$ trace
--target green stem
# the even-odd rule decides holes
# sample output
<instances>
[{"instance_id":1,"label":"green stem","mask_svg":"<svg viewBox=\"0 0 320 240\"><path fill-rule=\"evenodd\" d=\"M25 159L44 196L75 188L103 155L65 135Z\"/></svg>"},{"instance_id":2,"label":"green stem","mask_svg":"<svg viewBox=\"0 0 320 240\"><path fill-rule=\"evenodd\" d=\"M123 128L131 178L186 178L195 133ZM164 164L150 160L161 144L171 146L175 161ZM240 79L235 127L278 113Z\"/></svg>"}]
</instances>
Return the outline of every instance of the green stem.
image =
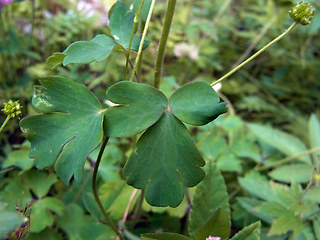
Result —
<instances>
[{"instance_id":1,"label":"green stem","mask_svg":"<svg viewBox=\"0 0 320 240\"><path fill-rule=\"evenodd\" d=\"M299 204L301 204L303 199L309 191L313 185L314 183L313 178L314 180L314 176L316 172L316 167L315 169L314 167L313 172L310 178L309 182L307 186L301 195L299 200Z\"/></svg>"},{"instance_id":2,"label":"green stem","mask_svg":"<svg viewBox=\"0 0 320 240\"><path fill-rule=\"evenodd\" d=\"M282 164L292 161L303 156L308 155L313 153L318 152L320 151L320 147L316 147L306 151L293 155L289 157L287 157L276 162L270 164L266 166L264 166L254 169L254 171L259 171L266 170L270 168L275 167Z\"/></svg>"},{"instance_id":3,"label":"green stem","mask_svg":"<svg viewBox=\"0 0 320 240\"><path fill-rule=\"evenodd\" d=\"M154 81L154 87L159 88L161 79L163 64L165 52L165 50L169 34L172 22L176 4L176 0L168 0L168 2L166 14L164 23L159 47L158 52L156 63Z\"/></svg>"},{"instance_id":4,"label":"green stem","mask_svg":"<svg viewBox=\"0 0 320 240\"><path fill-rule=\"evenodd\" d=\"M2 125L0 129L0 133L1 133L3 129L10 119L10 116L8 115Z\"/></svg>"},{"instance_id":5,"label":"green stem","mask_svg":"<svg viewBox=\"0 0 320 240\"><path fill-rule=\"evenodd\" d=\"M138 65L138 63L140 59L143 47L144 42L147 32L151 18L154 7L156 0L152 0L152 1L147 18L143 33L141 39L141 40L138 51L137 57L136 57L134 66L132 74L130 78L130 81L132 81Z\"/></svg>"},{"instance_id":6,"label":"green stem","mask_svg":"<svg viewBox=\"0 0 320 240\"><path fill-rule=\"evenodd\" d=\"M100 162L105 148L108 142L109 138L105 136L104 136L103 140L96 163L94 169L92 183L92 188L95 199L100 209L100 210L105 218L107 223L113 230L121 240L125 240L123 236L121 234L116 226L109 217L107 212L105 210L101 202L97 192L96 183L97 174Z\"/></svg>"},{"instance_id":7,"label":"green stem","mask_svg":"<svg viewBox=\"0 0 320 240\"><path fill-rule=\"evenodd\" d=\"M125 81L127 77L127 74L129 62L131 47L134 34L136 26L138 22L139 17L144 3L144 0L142 0L137 13L134 19L133 27L132 28L130 38L128 49L128 51L126 61L126 65L124 79Z\"/></svg>"},{"instance_id":8,"label":"green stem","mask_svg":"<svg viewBox=\"0 0 320 240\"><path fill-rule=\"evenodd\" d=\"M212 86L222 81L231 75L238 70L251 61L258 56L268 48L277 42L291 31L298 23L299 22L294 22L289 28L280 35L265 46L249 58L230 71L222 77L216 81L211 84L211 86Z\"/></svg>"}]
</instances>

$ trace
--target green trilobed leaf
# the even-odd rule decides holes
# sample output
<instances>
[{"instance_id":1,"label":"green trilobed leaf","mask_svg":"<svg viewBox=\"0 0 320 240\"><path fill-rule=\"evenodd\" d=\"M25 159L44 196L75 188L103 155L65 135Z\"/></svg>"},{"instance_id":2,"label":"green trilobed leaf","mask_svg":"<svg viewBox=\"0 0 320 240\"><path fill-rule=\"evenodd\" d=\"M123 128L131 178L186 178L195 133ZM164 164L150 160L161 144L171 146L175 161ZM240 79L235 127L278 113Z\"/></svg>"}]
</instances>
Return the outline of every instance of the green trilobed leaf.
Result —
<instances>
[{"instance_id":1,"label":"green trilobed leaf","mask_svg":"<svg viewBox=\"0 0 320 240\"><path fill-rule=\"evenodd\" d=\"M212 121L227 110L226 103L219 103L220 99L216 93L208 83L200 81L196 81L187 84L183 86L177 90L173 93L169 100L170 107L172 108L172 112L176 117L185 122L189 124L198 126L207 124Z\"/></svg>"},{"instance_id":2,"label":"green trilobed leaf","mask_svg":"<svg viewBox=\"0 0 320 240\"><path fill-rule=\"evenodd\" d=\"M125 7L124 3L118 0L115 5L112 13L110 19L110 31L113 37L110 37L104 34L100 34L96 36L90 41L78 41L73 43L69 45L67 49L62 53L66 55L63 59L62 56L52 56L51 62L53 61L52 67L57 67L62 61L64 66L71 63L90 63L94 61L99 62L103 61L108 57L116 45L120 46L126 50L129 48L130 36L134 21L134 14ZM141 39L135 35L133 35L132 43L130 48L137 51L139 47ZM148 42L146 40L142 48L146 48L148 46Z\"/></svg>"},{"instance_id":3,"label":"green trilobed leaf","mask_svg":"<svg viewBox=\"0 0 320 240\"><path fill-rule=\"evenodd\" d=\"M210 235L219 237L223 240L227 239L229 237L230 233L231 224L229 219L228 217L228 213L222 208L218 208L206 224L196 231L194 235L196 240L204 240Z\"/></svg>"},{"instance_id":4,"label":"green trilobed leaf","mask_svg":"<svg viewBox=\"0 0 320 240\"><path fill-rule=\"evenodd\" d=\"M103 34L96 35L91 41L79 41L75 42L68 46L68 47L63 53L66 55L63 60L63 65L65 66L70 63L90 63L94 61L99 62L103 61L111 52L112 50L117 44L113 39Z\"/></svg>"},{"instance_id":5,"label":"green trilobed leaf","mask_svg":"<svg viewBox=\"0 0 320 240\"><path fill-rule=\"evenodd\" d=\"M124 167L124 173L128 184L133 186L138 189L145 188L145 196L148 203L153 206L164 206L177 207L181 202L183 198L183 186L192 187L198 184L204 177L205 173L200 167L204 166L205 162L193 142L186 127L174 116L170 113L166 112L162 116L158 122L146 130L138 141L135 149Z\"/></svg>"},{"instance_id":6,"label":"green trilobed leaf","mask_svg":"<svg viewBox=\"0 0 320 240\"><path fill-rule=\"evenodd\" d=\"M105 115L104 127L106 135L112 137L128 137L133 136L144 130L156 122L161 116L167 107L167 99L163 93L154 88L149 85L126 81L122 81L113 85L108 89L106 94L108 99L113 102L121 105L112 107L108 109Z\"/></svg>"},{"instance_id":7,"label":"green trilobed leaf","mask_svg":"<svg viewBox=\"0 0 320 240\"><path fill-rule=\"evenodd\" d=\"M110 26L109 24L111 34L117 43L127 50L129 46L131 32L132 30L135 15L127 8L123 2L119 1L118 0L114 7L113 11L110 18ZM140 43L140 38L135 35L133 35L132 43L130 48L137 51L139 47ZM143 47L143 49L147 47L149 43L145 40Z\"/></svg>"},{"instance_id":8,"label":"green trilobed leaf","mask_svg":"<svg viewBox=\"0 0 320 240\"><path fill-rule=\"evenodd\" d=\"M55 163L55 167L57 174L66 185L73 174L77 182L81 180L84 162L89 153L101 142L103 135L103 115L100 104L96 97L83 85L66 78L58 77L45 77L40 80L41 86L35 87L32 102L33 107L41 113L22 119L20 123L21 129L24 133L26 137L31 143L30 157L35 159L37 168L45 168Z\"/></svg>"},{"instance_id":9,"label":"green trilobed leaf","mask_svg":"<svg viewBox=\"0 0 320 240\"><path fill-rule=\"evenodd\" d=\"M150 234L145 234L141 235L141 240L191 240L191 239L185 236L175 233L148 233Z\"/></svg>"},{"instance_id":10,"label":"green trilobed leaf","mask_svg":"<svg viewBox=\"0 0 320 240\"><path fill-rule=\"evenodd\" d=\"M260 230L261 224L260 222L256 222L244 228L239 232L230 239L232 240L260 240Z\"/></svg>"}]
</instances>

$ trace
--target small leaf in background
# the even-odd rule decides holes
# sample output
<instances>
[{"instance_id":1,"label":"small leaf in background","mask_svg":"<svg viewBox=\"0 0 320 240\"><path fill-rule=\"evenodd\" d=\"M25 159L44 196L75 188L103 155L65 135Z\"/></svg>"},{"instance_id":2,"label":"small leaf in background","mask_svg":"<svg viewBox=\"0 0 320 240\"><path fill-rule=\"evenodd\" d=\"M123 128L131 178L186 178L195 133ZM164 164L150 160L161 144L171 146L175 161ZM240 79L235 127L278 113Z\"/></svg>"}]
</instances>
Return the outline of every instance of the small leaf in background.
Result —
<instances>
[{"instance_id":1,"label":"small leaf in background","mask_svg":"<svg viewBox=\"0 0 320 240\"><path fill-rule=\"evenodd\" d=\"M109 212L111 217L115 219L119 219L122 218L127 206L129 200L132 193L134 189L130 186L129 186L123 181L116 181L104 183L99 190L99 196L102 203L105 209L105 210ZM83 198L85 205L87 209L92 215L94 217L99 220L103 218L103 216L94 198L93 193L89 192L83 193ZM135 201L133 201L130 210L133 208Z\"/></svg>"},{"instance_id":2,"label":"small leaf in background","mask_svg":"<svg viewBox=\"0 0 320 240\"><path fill-rule=\"evenodd\" d=\"M231 223L228 216L227 212L222 208L218 208L208 222L195 232L194 235L196 240L204 240L209 236L215 236L219 237L223 240L228 239L229 235L230 235Z\"/></svg>"},{"instance_id":3,"label":"small leaf in background","mask_svg":"<svg viewBox=\"0 0 320 240\"><path fill-rule=\"evenodd\" d=\"M57 220L58 224L63 230L67 235L69 240L77 240L100 239L116 240L116 236L109 226L102 224L98 222L92 217L88 215L84 214L84 213L81 207L75 204L70 204L65 208L65 212L63 216L58 216Z\"/></svg>"},{"instance_id":4,"label":"small leaf in background","mask_svg":"<svg viewBox=\"0 0 320 240\"><path fill-rule=\"evenodd\" d=\"M293 239L297 239L297 236L301 233L303 226L303 224L302 219L297 216L293 214L283 212L279 217L274 220L269 231L268 235L280 235L285 233L291 230L293 231Z\"/></svg>"},{"instance_id":5,"label":"small leaf in background","mask_svg":"<svg viewBox=\"0 0 320 240\"><path fill-rule=\"evenodd\" d=\"M47 59L46 63L49 68L53 70L57 69L63 62L63 61L66 56L66 54L65 53L57 52L55 53Z\"/></svg>"},{"instance_id":6,"label":"small leaf in background","mask_svg":"<svg viewBox=\"0 0 320 240\"><path fill-rule=\"evenodd\" d=\"M104 128L106 136L117 137L129 137L137 134L153 124L159 119L167 107L167 100L164 94L149 85L126 81L122 81L115 84L108 89L106 94L108 99L109 100L120 105L108 109L105 114Z\"/></svg>"},{"instance_id":7,"label":"small leaf in background","mask_svg":"<svg viewBox=\"0 0 320 240\"><path fill-rule=\"evenodd\" d=\"M9 208L8 210L8 203L2 202L0 202L0 239L5 239L6 234L7 234L15 230L22 224L26 222L27 220L23 215L23 214L15 210L14 208L10 210Z\"/></svg>"},{"instance_id":8,"label":"small leaf in background","mask_svg":"<svg viewBox=\"0 0 320 240\"><path fill-rule=\"evenodd\" d=\"M197 186L193 196L193 200L192 209L190 220L190 232L193 233L209 221L209 220L216 211L218 207L220 207L225 210L229 219L230 219L230 213L228 197L227 189L225 183L224 179L214 163L210 160L205 167L206 175L203 181ZM221 235L217 235L215 232L215 235L219 236Z\"/></svg>"},{"instance_id":9,"label":"small leaf in background","mask_svg":"<svg viewBox=\"0 0 320 240\"><path fill-rule=\"evenodd\" d=\"M135 15L127 8L126 8L125 4L118 0L114 7L113 11L110 18L110 25L109 25L111 33L115 41L125 49L127 50L129 46L130 37L134 21L134 19ZM135 35L133 35L132 43L131 48L132 49L137 51L139 47L140 43L140 38ZM145 40L143 47L144 48L148 47L148 42L146 41Z\"/></svg>"},{"instance_id":10,"label":"small leaf in background","mask_svg":"<svg viewBox=\"0 0 320 240\"><path fill-rule=\"evenodd\" d=\"M23 172L28 170L32 168L34 164L34 159L29 158L29 156L30 146L26 146L24 145L18 150L14 150L9 153L6 159L3 163L2 168L7 168L13 166L20 168L22 171Z\"/></svg>"},{"instance_id":11,"label":"small leaf in background","mask_svg":"<svg viewBox=\"0 0 320 240\"><path fill-rule=\"evenodd\" d=\"M65 66L71 63L90 63L94 61L99 62L103 61L111 52L113 48L117 45L115 41L111 38L103 34L99 34L89 41L78 41L73 43L69 45L67 49L64 50L65 57L63 59L63 65Z\"/></svg>"},{"instance_id":12,"label":"small leaf in background","mask_svg":"<svg viewBox=\"0 0 320 240\"><path fill-rule=\"evenodd\" d=\"M205 158L211 160L216 161L216 160L219 156L219 155L223 154L226 148L228 147L225 139L217 136L214 134L210 134L209 136L205 137L204 141L199 140L201 142L199 146L198 146L202 153L204 154Z\"/></svg>"},{"instance_id":13,"label":"small leaf in background","mask_svg":"<svg viewBox=\"0 0 320 240\"><path fill-rule=\"evenodd\" d=\"M34 170L35 171L30 171L25 174L24 173L24 178L25 182L27 185L39 199L47 195L52 185L58 181L58 180L55 174L48 174L45 172Z\"/></svg>"},{"instance_id":14,"label":"small leaf in background","mask_svg":"<svg viewBox=\"0 0 320 240\"><path fill-rule=\"evenodd\" d=\"M256 222L244 228L230 239L231 240L260 240L260 232L261 224L260 222Z\"/></svg>"},{"instance_id":15,"label":"small leaf in background","mask_svg":"<svg viewBox=\"0 0 320 240\"><path fill-rule=\"evenodd\" d=\"M133 186L138 189L145 188L145 194L147 202L153 206L164 206L177 207L183 199L183 185L189 187L197 185L204 177L204 172L201 168L205 162L193 142L186 127L176 118L171 113L164 113L158 122L146 130L137 143L136 148L125 165L124 172L128 184Z\"/></svg>"},{"instance_id":16,"label":"small leaf in background","mask_svg":"<svg viewBox=\"0 0 320 240\"><path fill-rule=\"evenodd\" d=\"M172 113L179 119L189 124L198 126L207 124L212 121L216 118L221 114L227 111L226 103L219 103L220 99L216 93L213 89L208 83L200 81L196 81L187 84L175 91L169 99L169 104L171 108Z\"/></svg>"},{"instance_id":17,"label":"small leaf in background","mask_svg":"<svg viewBox=\"0 0 320 240\"><path fill-rule=\"evenodd\" d=\"M29 202L31 202L32 198L32 197L28 188L23 182L21 178L16 177L13 179L11 178L7 185L6 185L2 191L0 191L0 201L5 203L8 204L8 209L16 209L16 203L20 206L24 206Z\"/></svg>"},{"instance_id":18,"label":"small leaf in background","mask_svg":"<svg viewBox=\"0 0 320 240\"><path fill-rule=\"evenodd\" d=\"M58 199L53 197L47 197L45 198L40 200L33 203L31 209L30 219L31 219L30 227L30 231L35 233L39 232L43 230L47 227L52 226L54 222L54 217L51 212L51 211L55 213L61 217L65 208L64 204Z\"/></svg>"},{"instance_id":19,"label":"small leaf in background","mask_svg":"<svg viewBox=\"0 0 320 240\"><path fill-rule=\"evenodd\" d=\"M306 151L307 151L307 149L305 145L301 140L294 136L276 129L270 127L257 124L248 124L248 126L251 131L257 138L273 147L277 149L281 152L289 156L300 153ZM307 156L300 157L299 160L301 160L305 162L310 163L310 159L309 155L305 155Z\"/></svg>"},{"instance_id":20,"label":"small leaf in background","mask_svg":"<svg viewBox=\"0 0 320 240\"><path fill-rule=\"evenodd\" d=\"M149 234L145 234L141 235L141 240L191 240L191 239L185 236L175 233L147 233Z\"/></svg>"},{"instance_id":21,"label":"small leaf in background","mask_svg":"<svg viewBox=\"0 0 320 240\"><path fill-rule=\"evenodd\" d=\"M272 171L267 174L272 178L272 179L283 182L290 183L294 181L296 183L307 183L311 178L313 172L313 168L311 165L303 164L292 164L290 165L285 165L278 167Z\"/></svg>"},{"instance_id":22,"label":"small leaf in background","mask_svg":"<svg viewBox=\"0 0 320 240\"><path fill-rule=\"evenodd\" d=\"M241 164L242 160L235 155L232 151L230 147L227 147L224 152L225 153L221 154L217 160L217 166L220 170L225 171L237 172L241 172L242 170L242 168Z\"/></svg>"},{"instance_id":23,"label":"small leaf in background","mask_svg":"<svg viewBox=\"0 0 320 240\"><path fill-rule=\"evenodd\" d=\"M270 185L268 181L260 179L250 178L239 178L239 183L242 188L247 191L254 196L267 201L270 201L274 199L274 194Z\"/></svg>"},{"instance_id":24,"label":"small leaf in background","mask_svg":"<svg viewBox=\"0 0 320 240\"><path fill-rule=\"evenodd\" d=\"M103 115L100 104L97 98L83 85L66 78L58 77L45 77L40 80L42 86L35 87L32 103L35 108L40 114L27 117L20 121L20 126L26 137L31 143L30 157L35 159L37 168L45 168L55 163L55 167L57 174L66 185L74 174L76 182L81 180L84 161L91 151L101 142L103 134Z\"/></svg>"},{"instance_id":25,"label":"small leaf in background","mask_svg":"<svg viewBox=\"0 0 320 240\"><path fill-rule=\"evenodd\" d=\"M254 198L240 197L238 197L237 200L238 202L241 206L243 208L248 212L262 220L268 223L272 223L272 222L274 219L275 218L267 214L262 213L256 209L264 203L264 201L261 201Z\"/></svg>"},{"instance_id":26,"label":"small leaf in background","mask_svg":"<svg viewBox=\"0 0 320 240\"><path fill-rule=\"evenodd\" d=\"M316 217L315 219L313 219L312 223L314 232L316 237L316 239L320 239L320 216Z\"/></svg>"},{"instance_id":27,"label":"small leaf in background","mask_svg":"<svg viewBox=\"0 0 320 240\"><path fill-rule=\"evenodd\" d=\"M320 147L320 123L315 114L312 114L309 120L309 135L310 147L313 148ZM314 161L318 162L318 166L320 163L320 151L316 153L314 153L312 154Z\"/></svg>"}]
</instances>

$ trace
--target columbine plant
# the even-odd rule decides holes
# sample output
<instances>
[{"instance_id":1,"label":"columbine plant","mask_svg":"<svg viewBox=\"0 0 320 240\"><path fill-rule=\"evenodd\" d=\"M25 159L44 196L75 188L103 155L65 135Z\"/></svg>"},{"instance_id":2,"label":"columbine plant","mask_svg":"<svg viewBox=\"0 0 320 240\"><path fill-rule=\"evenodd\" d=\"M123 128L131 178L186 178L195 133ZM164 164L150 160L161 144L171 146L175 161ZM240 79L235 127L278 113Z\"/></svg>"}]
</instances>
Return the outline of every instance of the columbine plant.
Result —
<instances>
[{"instance_id":1,"label":"columbine plant","mask_svg":"<svg viewBox=\"0 0 320 240\"><path fill-rule=\"evenodd\" d=\"M230 212L227 193L222 176L215 166L210 164L206 168L207 175L213 176L204 180L205 172L202 168L206 163L192 140L185 123L196 126L205 125L227 111L227 104L219 99L212 86L228 77L264 51L287 34L299 23L304 25L309 24L314 12L310 4L303 2L297 5L289 12L294 21L291 26L282 34L224 76L212 83L197 81L186 84L177 90L168 98L159 90L166 46L177 0L169 0L160 41L154 72L154 87L136 81L138 77L136 71L142 52L149 44L145 40L156 0L152 0L149 5L143 1L135 1L133 5L128 6L119 0L114 7L110 19L110 35L100 34L89 41L80 41L72 43L66 50L49 57L48 64L53 69L73 63L86 63L104 61L114 49L122 50L126 57L126 73L123 81L118 82L108 88L105 97L117 105L103 109L98 99L85 86L70 79L56 76L52 77L44 77L40 79L41 86L35 86L32 103L39 114L27 117L21 120L20 125L25 136L31 143L30 157L35 159L37 168L45 168L53 165L62 182L68 185L73 176L76 182L81 182L84 162L91 151L101 144L100 150L93 173L92 187L95 199L107 222L121 240L125 239L117 227L108 216L98 196L96 184L97 173L101 158L110 137L131 137L141 134L132 152L123 169L123 173L128 184L143 191L147 202L152 206L163 207L177 207L182 201L185 187L193 187L197 185L190 222L190 234L194 240L224 240L230 236ZM212 205L216 211L211 213L200 210L201 200L196 193L205 195L207 184L218 185L223 201ZM257 222L247 227L231 239L259 239L261 223ZM189 239L191 238L172 233L142 235L142 239ZM131 50L138 51L130 77L127 76ZM135 26L140 19L146 22L141 39L135 33ZM149 13L145 16L141 15L142 9Z\"/></svg>"}]
</instances>

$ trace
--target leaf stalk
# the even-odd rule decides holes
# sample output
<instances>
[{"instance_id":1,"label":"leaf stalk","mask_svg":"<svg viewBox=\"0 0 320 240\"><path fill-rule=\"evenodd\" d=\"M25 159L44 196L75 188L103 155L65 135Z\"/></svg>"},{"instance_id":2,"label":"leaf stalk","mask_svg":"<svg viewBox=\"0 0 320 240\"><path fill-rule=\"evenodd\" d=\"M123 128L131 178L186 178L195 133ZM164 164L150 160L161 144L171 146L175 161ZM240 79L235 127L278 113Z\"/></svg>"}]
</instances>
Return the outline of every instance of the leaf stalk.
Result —
<instances>
[{"instance_id":1,"label":"leaf stalk","mask_svg":"<svg viewBox=\"0 0 320 240\"><path fill-rule=\"evenodd\" d=\"M92 188L95 199L98 205L101 212L105 218L106 221L109 226L110 226L120 239L121 240L125 240L114 223L113 223L108 214L105 210L101 202L97 192L96 182L98 169L100 164L103 153L106 146L108 142L109 138L105 136L104 136L103 140L97 159L94 169L92 183Z\"/></svg>"},{"instance_id":2,"label":"leaf stalk","mask_svg":"<svg viewBox=\"0 0 320 240\"><path fill-rule=\"evenodd\" d=\"M237 71L245 65L261 54L263 52L277 42L291 31L298 23L299 22L295 22L291 24L289 28L276 38L270 42L257 52L249 58L248 59L244 61L236 67L234 68L222 77L210 84L212 86L222 81Z\"/></svg>"},{"instance_id":3,"label":"leaf stalk","mask_svg":"<svg viewBox=\"0 0 320 240\"><path fill-rule=\"evenodd\" d=\"M135 62L132 73L131 78L130 76L130 81L132 81L135 73L137 69L138 64L141 56L144 42L147 32L151 18L154 7L156 0L152 0L152 1L147 18L143 33L141 39L139 47L137 56L135 60Z\"/></svg>"}]
</instances>

